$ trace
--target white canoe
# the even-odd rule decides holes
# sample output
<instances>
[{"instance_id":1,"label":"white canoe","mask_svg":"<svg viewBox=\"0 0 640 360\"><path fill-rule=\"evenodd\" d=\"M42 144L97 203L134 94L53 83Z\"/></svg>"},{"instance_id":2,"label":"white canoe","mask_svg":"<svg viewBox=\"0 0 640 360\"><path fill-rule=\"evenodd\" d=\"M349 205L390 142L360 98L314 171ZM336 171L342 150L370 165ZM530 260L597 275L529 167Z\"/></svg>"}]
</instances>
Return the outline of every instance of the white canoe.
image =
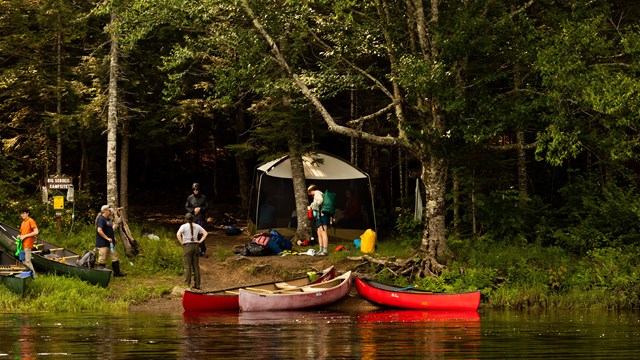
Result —
<instances>
[{"instance_id":1,"label":"white canoe","mask_svg":"<svg viewBox=\"0 0 640 360\"><path fill-rule=\"evenodd\" d=\"M344 274L328 281L310 285L284 289L273 291L263 291L256 289L239 289L239 304L240 310L245 312L258 311L275 311L296 310L321 307L331 304L339 300L348 295L352 284L351 277L351 270Z\"/></svg>"}]
</instances>

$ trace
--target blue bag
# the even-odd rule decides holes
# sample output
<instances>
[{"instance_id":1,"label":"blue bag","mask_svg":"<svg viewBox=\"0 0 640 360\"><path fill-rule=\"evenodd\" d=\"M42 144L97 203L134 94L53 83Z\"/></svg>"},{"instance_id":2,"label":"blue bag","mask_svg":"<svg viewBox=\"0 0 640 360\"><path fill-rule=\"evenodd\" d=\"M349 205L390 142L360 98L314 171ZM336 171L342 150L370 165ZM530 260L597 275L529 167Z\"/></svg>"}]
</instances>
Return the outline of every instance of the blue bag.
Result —
<instances>
[{"instance_id":1,"label":"blue bag","mask_svg":"<svg viewBox=\"0 0 640 360\"><path fill-rule=\"evenodd\" d=\"M273 228L270 232L271 235L269 241L269 246L275 254L278 254L285 250L292 250L292 245L291 241L275 230Z\"/></svg>"}]
</instances>

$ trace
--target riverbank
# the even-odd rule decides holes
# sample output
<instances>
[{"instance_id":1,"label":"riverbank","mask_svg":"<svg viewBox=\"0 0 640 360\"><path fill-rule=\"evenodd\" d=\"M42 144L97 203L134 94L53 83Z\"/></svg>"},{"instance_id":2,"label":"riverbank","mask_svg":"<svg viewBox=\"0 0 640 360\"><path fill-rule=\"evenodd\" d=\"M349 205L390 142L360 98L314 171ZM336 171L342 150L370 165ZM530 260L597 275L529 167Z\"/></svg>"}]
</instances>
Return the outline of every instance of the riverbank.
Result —
<instances>
[{"instance_id":1,"label":"riverbank","mask_svg":"<svg viewBox=\"0 0 640 360\"><path fill-rule=\"evenodd\" d=\"M269 256L246 257L233 253L234 249L245 244L250 241L250 236L244 233L236 236L227 236L222 229L214 229L209 231L209 235L207 239L207 258L200 258L201 279L201 291L210 291L250 284L281 280L303 276L309 271L320 271L333 265L340 274L349 270L360 263L333 256L311 256L307 255ZM183 312L181 297L187 287L183 285L184 279L182 275L163 275L153 278L138 276L128 276L124 278L113 278L109 286L114 293L119 293L131 286L165 287L172 289L158 297L154 297L140 303L136 303L129 306L129 311L160 312ZM375 305L359 297L354 287L349 297L330 307L334 310L365 311L376 309Z\"/></svg>"}]
</instances>

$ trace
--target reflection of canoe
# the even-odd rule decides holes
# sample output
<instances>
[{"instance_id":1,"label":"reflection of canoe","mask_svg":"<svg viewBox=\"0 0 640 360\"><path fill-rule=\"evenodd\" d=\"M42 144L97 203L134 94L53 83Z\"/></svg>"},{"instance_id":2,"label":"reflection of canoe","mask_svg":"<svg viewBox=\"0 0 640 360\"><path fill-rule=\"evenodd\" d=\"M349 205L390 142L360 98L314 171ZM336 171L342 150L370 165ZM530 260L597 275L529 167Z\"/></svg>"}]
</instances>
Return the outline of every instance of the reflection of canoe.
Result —
<instances>
[{"instance_id":1,"label":"reflection of canoe","mask_svg":"<svg viewBox=\"0 0 640 360\"><path fill-rule=\"evenodd\" d=\"M445 322L450 323L480 321L480 316L477 311L452 311L438 310L434 311L418 310L393 309L391 310L376 311L368 313L358 314L358 322L373 323L428 322Z\"/></svg>"},{"instance_id":2,"label":"reflection of canoe","mask_svg":"<svg viewBox=\"0 0 640 360\"><path fill-rule=\"evenodd\" d=\"M288 280L281 282L273 282L251 285L208 292L201 292L185 291L182 300L183 307L185 311L235 311L239 310L239 290L243 288L251 288L260 289L264 291L276 291L287 286L300 286L307 285L331 279L335 276L335 269L331 267L324 270L314 281L310 281L309 276Z\"/></svg>"},{"instance_id":3,"label":"reflection of canoe","mask_svg":"<svg viewBox=\"0 0 640 360\"><path fill-rule=\"evenodd\" d=\"M236 311L221 311L199 312L183 312L183 323L186 324L209 325L234 325L238 324L238 319L239 313L236 309Z\"/></svg>"},{"instance_id":4,"label":"reflection of canoe","mask_svg":"<svg viewBox=\"0 0 640 360\"><path fill-rule=\"evenodd\" d=\"M282 311L239 312L238 316L239 324L244 325L267 325L290 324L316 324L320 323L325 324L339 324L337 323L350 324L354 323L351 314L332 311L327 311L323 310L317 311L312 311L304 310Z\"/></svg>"},{"instance_id":5,"label":"reflection of canoe","mask_svg":"<svg viewBox=\"0 0 640 360\"><path fill-rule=\"evenodd\" d=\"M27 271L29 271L26 267L14 257L0 250L0 282L17 294L22 295L25 291L32 279L30 271L28 276L24 276Z\"/></svg>"},{"instance_id":6,"label":"reflection of canoe","mask_svg":"<svg viewBox=\"0 0 640 360\"><path fill-rule=\"evenodd\" d=\"M360 295L364 298L380 305L408 309L433 310L477 310L480 302L480 291L450 294L446 293L437 293L421 290L409 288L403 288L356 277L356 287Z\"/></svg>"},{"instance_id":7,"label":"reflection of canoe","mask_svg":"<svg viewBox=\"0 0 640 360\"><path fill-rule=\"evenodd\" d=\"M325 306L333 303L348 295L351 285L351 270L344 274L333 279L323 282L291 289L285 289L273 291L266 291L252 288L240 289L239 301L240 311L282 311L295 310Z\"/></svg>"},{"instance_id":8,"label":"reflection of canoe","mask_svg":"<svg viewBox=\"0 0 640 360\"><path fill-rule=\"evenodd\" d=\"M78 278L92 284L99 285L103 287L107 287L111 276L111 270L104 268L89 268L76 266L76 262L79 258L79 255L75 253L44 240L38 237L32 253L32 262L37 271L52 272L61 275L66 275ZM19 235L19 231L7 225L0 223L0 244L11 253L15 253L16 248L15 237Z\"/></svg>"}]
</instances>

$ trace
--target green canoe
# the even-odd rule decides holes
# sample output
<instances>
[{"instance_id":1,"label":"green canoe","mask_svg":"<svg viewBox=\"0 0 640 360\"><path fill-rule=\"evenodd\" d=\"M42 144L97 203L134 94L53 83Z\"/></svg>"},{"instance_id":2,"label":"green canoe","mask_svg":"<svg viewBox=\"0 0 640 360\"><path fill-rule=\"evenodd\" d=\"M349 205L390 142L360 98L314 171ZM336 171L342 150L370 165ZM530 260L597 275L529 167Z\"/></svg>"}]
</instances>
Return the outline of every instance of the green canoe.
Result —
<instances>
[{"instance_id":1,"label":"green canoe","mask_svg":"<svg viewBox=\"0 0 640 360\"><path fill-rule=\"evenodd\" d=\"M73 252L46 241L38 237L32 253L32 261L36 271L49 272L79 278L87 282L104 287L108 286L111 275L111 270L106 268L97 268L77 267L76 262L81 256ZM15 239L19 232L18 230L0 222L0 244L10 253L15 253L16 247Z\"/></svg>"},{"instance_id":2,"label":"green canoe","mask_svg":"<svg viewBox=\"0 0 640 360\"><path fill-rule=\"evenodd\" d=\"M19 295L23 295L33 278L28 269L19 261L14 257L0 250L0 282L8 288ZM29 274L28 277L24 275Z\"/></svg>"}]
</instances>

